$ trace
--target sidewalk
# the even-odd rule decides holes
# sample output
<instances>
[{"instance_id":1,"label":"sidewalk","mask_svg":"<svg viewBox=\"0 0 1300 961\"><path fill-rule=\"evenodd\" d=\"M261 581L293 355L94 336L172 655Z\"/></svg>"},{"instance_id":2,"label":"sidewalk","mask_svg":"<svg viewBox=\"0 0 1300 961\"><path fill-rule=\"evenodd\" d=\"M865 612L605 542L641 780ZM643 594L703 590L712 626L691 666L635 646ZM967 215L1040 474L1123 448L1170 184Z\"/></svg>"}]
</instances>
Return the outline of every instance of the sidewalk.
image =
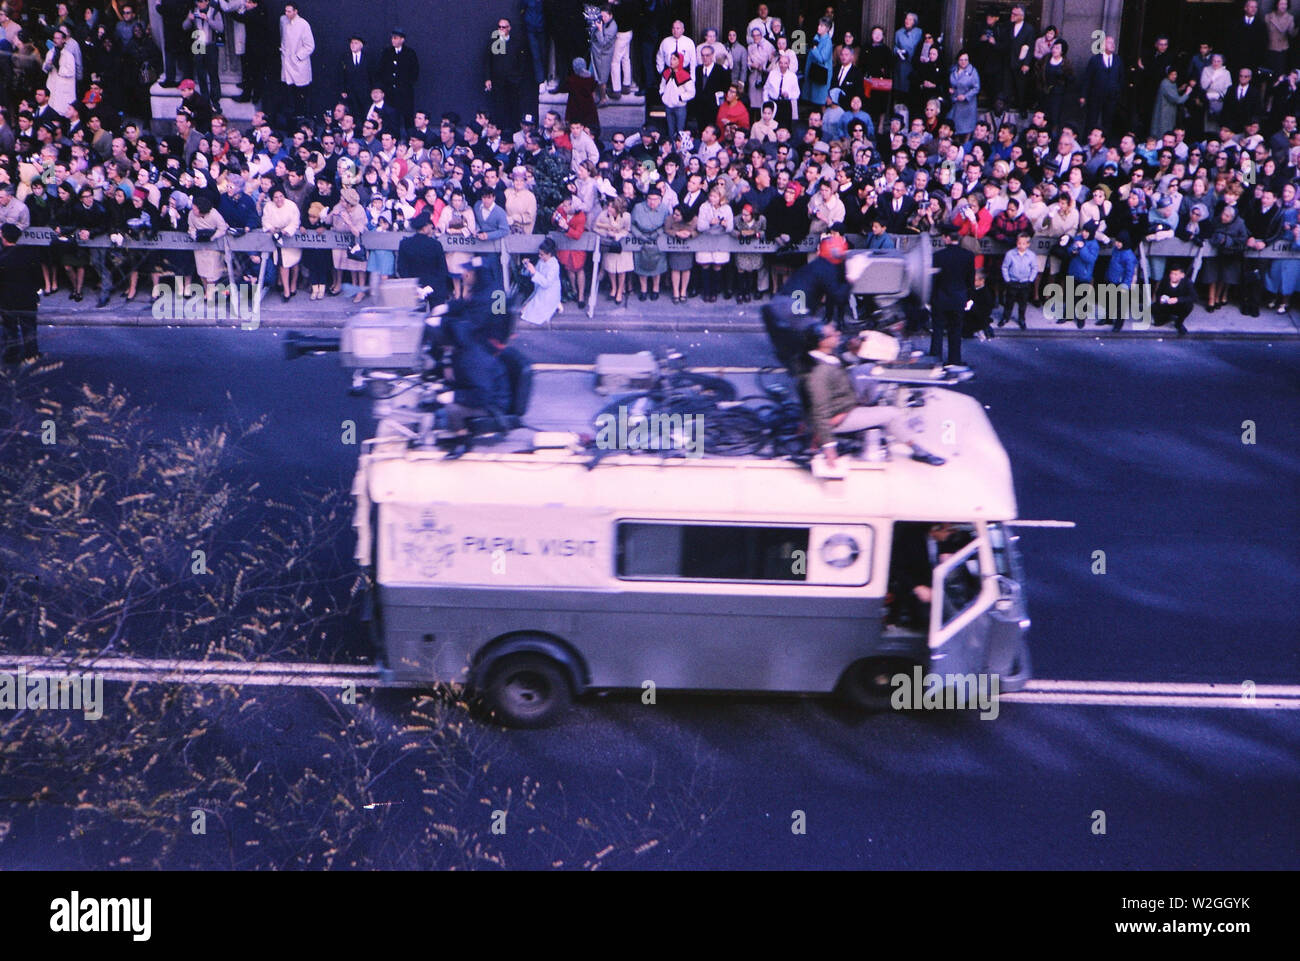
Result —
<instances>
[{"instance_id":1,"label":"sidewalk","mask_svg":"<svg viewBox=\"0 0 1300 961\"><path fill-rule=\"evenodd\" d=\"M549 325L554 330L622 332L709 332L762 333L761 302L742 305L722 300L708 306L697 298L684 305L673 305L665 295L656 302L641 302L633 294L622 308L614 305L602 292L592 318L576 304L566 303ZM251 327L252 322L242 322L236 317L219 320L205 319L155 318L146 291L132 305L115 296L109 305L99 310L92 292L80 303L72 302L66 290L43 300L38 316L41 325L91 327L106 326ZM1245 317L1233 306L1210 313L1198 306L1187 319L1188 338L1237 339L1268 339L1300 337L1300 310L1281 315L1266 309L1257 318ZM287 305L277 292L269 292L264 299L257 327L338 329L349 316L373 305L370 297L356 305L347 294L312 302L304 289ZM1137 330L1128 325L1119 335L1090 323L1081 331L1072 323L1058 325L1044 319L1042 311L1031 307L1027 315L1028 330L1022 332L1013 322L995 331L999 338L1086 337L1176 338L1173 327Z\"/></svg>"}]
</instances>

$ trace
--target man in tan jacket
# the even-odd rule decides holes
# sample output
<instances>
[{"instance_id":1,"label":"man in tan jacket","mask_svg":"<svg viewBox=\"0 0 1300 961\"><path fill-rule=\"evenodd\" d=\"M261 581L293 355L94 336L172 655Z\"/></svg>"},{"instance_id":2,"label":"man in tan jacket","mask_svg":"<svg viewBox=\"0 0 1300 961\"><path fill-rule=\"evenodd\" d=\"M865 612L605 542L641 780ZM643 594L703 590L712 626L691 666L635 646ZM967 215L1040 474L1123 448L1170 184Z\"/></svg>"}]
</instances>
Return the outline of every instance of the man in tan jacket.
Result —
<instances>
[{"instance_id":1,"label":"man in tan jacket","mask_svg":"<svg viewBox=\"0 0 1300 961\"><path fill-rule=\"evenodd\" d=\"M845 366L836 353L840 342L840 334L834 324L807 327L805 334L810 364L804 380L809 418L815 446L819 447L828 467L835 468L837 459L836 438L876 427L883 427L889 435L912 447L912 459L933 466L945 464L945 459L926 451L915 439L915 433L908 427L902 411L892 406L867 406L861 404Z\"/></svg>"}]
</instances>

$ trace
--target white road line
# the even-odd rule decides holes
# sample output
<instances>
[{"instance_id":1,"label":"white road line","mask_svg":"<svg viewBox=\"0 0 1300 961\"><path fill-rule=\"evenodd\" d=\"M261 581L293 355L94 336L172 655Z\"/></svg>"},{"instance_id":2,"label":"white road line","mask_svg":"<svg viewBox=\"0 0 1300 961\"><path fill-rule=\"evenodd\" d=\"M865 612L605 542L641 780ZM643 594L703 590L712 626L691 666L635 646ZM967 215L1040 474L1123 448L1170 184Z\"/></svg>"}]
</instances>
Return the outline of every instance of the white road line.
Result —
<instances>
[{"instance_id":1,"label":"white road line","mask_svg":"<svg viewBox=\"0 0 1300 961\"><path fill-rule=\"evenodd\" d=\"M1027 684L1025 690L1030 692L1069 691L1075 692L1122 693L1181 695L1223 696L1240 697L1243 692L1242 685L1245 681L1206 683L1171 682L1137 682L1034 679ZM1300 685L1261 685L1253 687L1255 695L1300 698Z\"/></svg>"},{"instance_id":2,"label":"white road line","mask_svg":"<svg viewBox=\"0 0 1300 961\"><path fill-rule=\"evenodd\" d=\"M1215 697L1167 695L1100 694L1039 692L1025 691L999 695L999 701L1015 703L1084 705L1104 705L1126 707L1166 707L1263 710L1300 710L1300 699L1257 697L1251 701L1241 697Z\"/></svg>"},{"instance_id":3,"label":"white road line","mask_svg":"<svg viewBox=\"0 0 1300 961\"><path fill-rule=\"evenodd\" d=\"M270 687L340 687L348 683L364 687L422 687L419 682L397 683L381 680L378 669L367 665L337 665L291 662L233 662L106 657L95 661L65 661L37 656L0 655L0 673L24 672L30 677L61 677L73 673L94 673L111 682L139 683L223 684ZM1273 710L1300 710L1300 685L1255 685L1253 700L1243 697L1242 682L1152 682L1042 679L1030 681L1024 691L1000 694L1000 699L1011 703Z\"/></svg>"}]
</instances>

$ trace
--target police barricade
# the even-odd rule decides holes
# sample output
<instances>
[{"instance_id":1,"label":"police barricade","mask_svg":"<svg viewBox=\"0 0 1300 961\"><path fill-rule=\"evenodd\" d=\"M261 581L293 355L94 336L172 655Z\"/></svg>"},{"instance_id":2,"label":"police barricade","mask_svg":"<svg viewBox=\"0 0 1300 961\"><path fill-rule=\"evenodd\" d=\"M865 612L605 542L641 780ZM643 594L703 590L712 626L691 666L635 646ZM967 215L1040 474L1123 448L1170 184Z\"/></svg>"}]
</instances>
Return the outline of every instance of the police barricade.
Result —
<instances>
[{"instance_id":1,"label":"police barricade","mask_svg":"<svg viewBox=\"0 0 1300 961\"><path fill-rule=\"evenodd\" d=\"M78 243L92 252L93 263L102 273L105 251L142 252L177 250L222 252L230 278L234 278L233 254L239 253L272 254L278 246L350 250L359 242L365 250L395 250L411 232L369 231L361 234L331 229L320 231L302 230L292 235L281 235L279 246L270 232L255 227L243 234L202 242L181 231L162 231L144 236L125 236L119 245L103 234ZM591 230L576 239L558 231L548 234L510 234L498 240L444 236L438 238L445 251L495 255L501 259L502 277L510 277L510 257L534 255L548 235L560 250L584 251L592 255L592 285L586 309L589 317L594 310L601 256L601 237ZM815 252L821 237L813 234L798 243L783 245L761 238L747 238L724 234L700 234L686 238L659 235L651 242L665 253L726 251L732 253L781 254ZM1194 281L1204 259L1219 256L1213 247L1172 239L1141 243L1139 254L1143 274L1149 279L1148 257L1174 257L1192 260L1190 276ZM1243 258L1268 260L1300 257L1289 238L1259 250L1245 250ZM19 243L41 246L51 246L55 232L52 227L29 227ZM1034 234L1030 249L1037 254L1052 255L1060 246L1059 239ZM977 241L980 254L1001 257L1013 246L986 237ZM890 234L895 250L906 251L920 241L917 234ZM648 243L630 235L619 241L623 250L636 252ZM261 257L255 295L260 298L268 257ZM846 235L852 247L861 249L866 241L861 235ZM1110 249L1104 244L1100 256L1109 257Z\"/></svg>"}]
</instances>

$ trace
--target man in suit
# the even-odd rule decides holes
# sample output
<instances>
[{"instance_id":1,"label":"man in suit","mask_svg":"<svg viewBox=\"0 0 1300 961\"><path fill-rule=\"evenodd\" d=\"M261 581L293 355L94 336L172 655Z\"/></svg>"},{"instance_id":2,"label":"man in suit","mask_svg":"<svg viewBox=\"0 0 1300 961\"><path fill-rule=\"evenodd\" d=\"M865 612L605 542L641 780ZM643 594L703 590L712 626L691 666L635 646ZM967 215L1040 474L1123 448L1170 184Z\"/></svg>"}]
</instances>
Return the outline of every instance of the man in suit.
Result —
<instances>
[{"instance_id":1,"label":"man in suit","mask_svg":"<svg viewBox=\"0 0 1300 961\"><path fill-rule=\"evenodd\" d=\"M524 98L525 88L532 74L529 65L529 56L525 39L512 37L512 25L508 18L500 17L489 44L487 56L488 64L488 76L483 88L491 96L493 116L502 124L513 124L525 108L531 108L533 97Z\"/></svg>"},{"instance_id":2,"label":"man in suit","mask_svg":"<svg viewBox=\"0 0 1300 961\"><path fill-rule=\"evenodd\" d=\"M933 262L936 272L931 292L932 331L930 354L943 362L943 341L946 333L948 344L948 365L961 365L962 320L967 303L972 299L974 287L975 257L972 252L959 245L958 226L946 222L942 227L943 245L934 255Z\"/></svg>"},{"instance_id":3,"label":"man in suit","mask_svg":"<svg viewBox=\"0 0 1300 961\"><path fill-rule=\"evenodd\" d=\"M854 62L854 53L851 47L841 47L840 52L839 63L834 66L830 75L830 91L837 89L842 91L838 104L847 111L852 95L862 96L864 92L863 82L864 78L861 71Z\"/></svg>"},{"instance_id":4,"label":"man in suit","mask_svg":"<svg viewBox=\"0 0 1300 961\"><path fill-rule=\"evenodd\" d=\"M1007 99L1014 109L1022 111L1026 108L1028 93L1031 85L1032 69L1035 64L1033 52L1037 32L1025 19L1025 8L1018 4L1011 9L1009 26L1007 30L1008 56L1006 90Z\"/></svg>"},{"instance_id":5,"label":"man in suit","mask_svg":"<svg viewBox=\"0 0 1300 961\"><path fill-rule=\"evenodd\" d=\"M1234 20L1228 31L1226 45L1226 64L1231 70L1246 67L1256 68L1265 62L1268 42L1268 31L1264 19L1258 15L1258 0L1246 0L1241 16Z\"/></svg>"},{"instance_id":6,"label":"man in suit","mask_svg":"<svg viewBox=\"0 0 1300 961\"><path fill-rule=\"evenodd\" d=\"M1089 59L1082 78L1080 106L1086 108L1086 119L1085 124L1088 128L1099 127L1107 134L1111 132L1116 106L1122 94L1124 81L1124 70L1122 61L1116 54L1116 41L1114 36L1105 36L1103 52L1094 55Z\"/></svg>"},{"instance_id":7,"label":"man in suit","mask_svg":"<svg viewBox=\"0 0 1300 961\"><path fill-rule=\"evenodd\" d=\"M399 28L394 28L391 33L391 44L381 55L375 70L374 83L382 87L386 99L397 112L403 131L412 124L414 113L414 87L419 75L418 58L414 50L405 46L405 32ZM395 135L399 135L399 130L393 130Z\"/></svg>"},{"instance_id":8,"label":"man in suit","mask_svg":"<svg viewBox=\"0 0 1300 961\"><path fill-rule=\"evenodd\" d=\"M367 110L374 79L371 58L364 48L364 42L359 36L353 35L349 42L349 53L344 57L342 65L342 81L340 97L352 112Z\"/></svg>"},{"instance_id":9,"label":"man in suit","mask_svg":"<svg viewBox=\"0 0 1300 961\"><path fill-rule=\"evenodd\" d=\"M413 219L411 226L416 232L400 241L397 254L397 266L399 277L416 278L421 287L428 287L432 290L425 300L432 307L446 302L450 285L444 249L434 235L434 226L429 210L423 210Z\"/></svg>"},{"instance_id":10,"label":"man in suit","mask_svg":"<svg viewBox=\"0 0 1300 961\"><path fill-rule=\"evenodd\" d=\"M40 248L18 245L23 230L15 223L5 223L0 229L0 322L3 335L3 362L10 364L39 358L36 317L39 303L38 293L42 285Z\"/></svg>"},{"instance_id":11,"label":"man in suit","mask_svg":"<svg viewBox=\"0 0 1300 961\"><path fill-rule=\"evenodd\" d=\"M906 232L909 220L915 209L915 203L908 193L907 185L901 178L893 184L890 196L879 206L877 216L885 225L888 233L897 234Z\"/></svg>"},{"instance_id":12,"label":"man in suit","mask_svg":"<svg viewBox=\"0 0 1300 961\"><path fill-rule=\"evenodd\" d=\"M1195 293L1191 281L1187 278L1184 266L1179 262L1171 264L1167 273L1158 286L1151 307L1153 326L1163 326L1172 321L1175 325L1179 336L1186 335L1185 320L1193 308L1195 301Z\"/></svg>"},{"instance_id":13,"label":"man in suit","mask_svg":"<svg viewBox=\"0 0 1300 961\"><path fill-rule=\"evenodd\" d=\"M363 130L365 121L373 121L379 131L391 133L397 139L401 126L401 119L396 109L387 103L384 89L377 85L370 90L368 98L370 102L367 107L359 107L351 108L362 112L354 117L362 122Z\"/></svg>"},{"instance_id":14,"label":"man in suit","mask_svg":"<svg viewBox=\"0 0 1300 961\"><path fill-rule=\"evenodd\" d=\"M1282 117L1280 129L1273 134L1267 141L1269 149L1279 169L1287 167L1289 159L1289 152L1292 145L1292 139L1297 130L1297 115L1289 113Z\"/></svg>"},{"instance_id":15,"label":"man in suit","mask_svg":"<svg viewBox=\"0 0 1300 961\"><path fill-rule=\"evenodd\" d=\"M1258 120L1262 111L1262 94L1258 84L1253 83L1253 73L1250 68L1244 67L1238 71L1238 83L1229 89L1224 97L1222 110L1220 116L1220 123L1235 132L1240 133L1251 120Z\"/></svg>"},{"instance_id":16,"label":"man in suit","mask_svg":"<svg viewBox=\"0 0 1300 961\"><path fill-rule=\"evenodd\" d=\"M696 94L688 107L690 117L694 120L697 130L701 131L708 125L716 123L717 111L731 83L730 71L716 63L714 46L704 45L699 48L700 65L695 69Z\"/></svg>"}]
</instances>

